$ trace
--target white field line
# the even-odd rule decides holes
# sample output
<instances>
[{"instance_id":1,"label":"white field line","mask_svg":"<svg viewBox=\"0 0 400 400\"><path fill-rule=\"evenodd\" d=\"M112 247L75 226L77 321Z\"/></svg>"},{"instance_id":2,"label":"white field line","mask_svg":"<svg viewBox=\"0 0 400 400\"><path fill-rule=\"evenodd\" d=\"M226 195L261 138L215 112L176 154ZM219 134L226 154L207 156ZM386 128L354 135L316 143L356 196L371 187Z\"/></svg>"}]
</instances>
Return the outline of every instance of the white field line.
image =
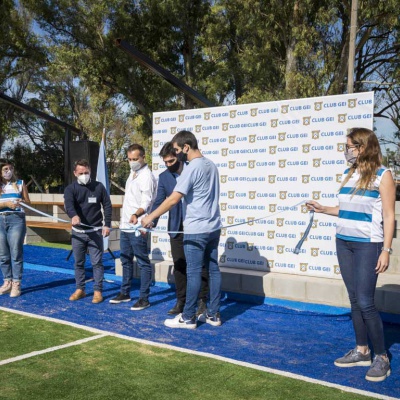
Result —
<instances>
[{"instance_id":1,"label":"white field line","mask_svg":"<svg viewBox=\"0 0 400 400\"><path fill-rule=\"evenodd\" d=\"M203 352L183 348L175 346L151 341L132 337L112 332L105 331L66 321L44 316L29 313L17 310L0 307L0 310L26 316L48 321L62 324L92 332L101 333L105 336L110 336L147 345L181 352L205 357L261 371L310 383L316 384L341 390L350 393L358 394L384 400L399 400L399 398L392 397L380 394L328 382L288 372L232 359L225 357Z\"/></svg>"},{"instance_id":2,"label":"white field line","mask_svg":"<svg viewBox=\"0 0 400 400\"><path fill-rule=\"evenodd\" d=\"M3 360L0 360L0 366L3 365L19 361L47 353L53 352L62 349L79 345L94 340L108 336L107 334L102 334L100 335L92 336L87 338L61 345L52 347L38 351L36 351L25 354L15 357Z\"/></svg>"}]
</instances>

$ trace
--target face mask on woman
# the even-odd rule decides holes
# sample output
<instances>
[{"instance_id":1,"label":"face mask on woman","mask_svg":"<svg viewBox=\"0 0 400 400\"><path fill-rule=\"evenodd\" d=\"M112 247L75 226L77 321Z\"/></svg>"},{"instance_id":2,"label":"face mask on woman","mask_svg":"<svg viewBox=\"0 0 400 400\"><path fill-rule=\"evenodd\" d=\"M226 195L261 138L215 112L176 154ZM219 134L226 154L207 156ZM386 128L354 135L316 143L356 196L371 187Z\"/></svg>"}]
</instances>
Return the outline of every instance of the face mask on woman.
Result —
<instances>
[{"instance_id":1,"label":"face mask on woman","mask_svg":"<svg viewBox=\"0 0 400 400\"><path fill-rule=\"evenodd\" d=\"M356 163L357 158L350 149L349 150L345 150L344 155L346 160L349 164L353 164Z\"/></svg>"},{"instance_id":2,"label":"face mask on woman","mask_svg":"<svg viewBox=\"0 0 400 400\"><path fill-rule=\"evenodd\" d=\"M8 170L3 172L2 171L2 176L5 180L9 180L11 179L13 175L13 171L12 170Z\"/></svg>"}]
</instances>

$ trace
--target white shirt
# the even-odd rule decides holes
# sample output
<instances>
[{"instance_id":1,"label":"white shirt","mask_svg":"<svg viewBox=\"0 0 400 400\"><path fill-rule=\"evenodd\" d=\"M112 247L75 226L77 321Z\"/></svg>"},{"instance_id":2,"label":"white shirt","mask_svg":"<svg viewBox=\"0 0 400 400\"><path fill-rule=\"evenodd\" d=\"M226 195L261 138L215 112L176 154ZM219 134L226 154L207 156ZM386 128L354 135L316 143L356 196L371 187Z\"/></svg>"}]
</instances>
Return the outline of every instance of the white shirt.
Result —
<instances>
[{"instance_id":1,"label":"white shirt","mask_svg":"<svg viewBox=\"0 0 400 400\"><path fill-rule=\"evenodd\" d=\"M125 193L122 210L120 229L132 228L134 226L128 222L134 213L141 207L147 213L149 212L156 196L157 185L156 180L147 164L139 170L134 172L131 172L126 182L125 189ZM145 214L144 215L139 217L139 222ZM125 232L133 232L133 230Z\"/></svg>"}]
</instances>

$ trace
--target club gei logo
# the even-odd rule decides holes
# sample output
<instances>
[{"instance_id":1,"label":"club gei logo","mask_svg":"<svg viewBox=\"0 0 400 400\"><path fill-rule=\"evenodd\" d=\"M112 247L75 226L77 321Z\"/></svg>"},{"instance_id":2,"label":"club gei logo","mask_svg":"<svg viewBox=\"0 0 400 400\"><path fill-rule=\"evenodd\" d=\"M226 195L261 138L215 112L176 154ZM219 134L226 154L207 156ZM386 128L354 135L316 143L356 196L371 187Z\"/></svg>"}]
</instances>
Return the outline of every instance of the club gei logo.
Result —
<instances>
[{"instance_id":1,"label":"club gei logo","mask_svg":"<svg viewBox=\"0 0 400 400\"><path fill-rule=\"evenodd\" d=\"M172 259L170 258L172 258L172 253L170 249L168 252L168 258Z\"/></svg>"},{"instance_id":2,"label":"club gei logo","mask_svg":"<svg viewBox=\"0 0 400 400\"><path fill-rule=\"evenodd\" d=\"M344 152L345 148L345 143L338 143L337 146L337 151L340 152Z\"/></svg>"},{"instance_id":3,"label":"club gei logo","mask_svg":"<svg viewBox=\"0 0 400 400\"><path fill-rule=\"evenodd\" d=\"M270 239L274 239L275 235L275 231L268 231L267 234L267 238Z\"/></svg>"},{"instance_id":4,"label":"club gei logo","mask_svg":"<svg viewBox=\"0 0 400 400\"><path fill-rule=\"evenodd\" d=\"M249 143L255 143L256 141L256 135L249 135Z\"/></svg>"},{"instance_id":5,"label":"club gei logo","mask_svg":"<svg viewBox=\"0 0 400 400\"><path fill-rule=\"evenodd\" d=\"M274 184L276 181L276 175L269 175L268 178L268 183L270 184Z\"/></svg>"},{"instance_id":6,"label":"club gei logo","mask_svg":"<svg viewBox=\"0 0 400 400\"><path fill-rule=\"evenodd\" d=\"M273 213L277 211L276 210L277 204L269 204L269 212Z\"/></svg>"},{"instance_id":7,"label":"club gei logo","mask_svg":"<svg viewBox=\"0 0 400 400\"><path fill-rule=\"evenodd\" d=\"M201 129L202 125L195 125L195 131L196 133L200 133L201 131Z\"/></svg>"},{"instance_id":8,"label":"club gei logo","mask_svg":"<svg viewBox=\"0 0 400 400\"><path fill-rule=\"evenodd\" d=\"M278 119L271 119L270 124L271 128L276 128L278 125Z\"/></svg>"},{"instance_id":9,"label":"club gei logo","mask_svg":"<svg viewBox=\"0 0 400 400\"><path fill-rule=\"evenodd\" d=\"M254 243L247 243L247 251L253 251L254 247Z\"/></svg>"},{"instance_id":10,"label":"club gei logo","mask_svg":"<svg viewBox=\"0 0 400 400\"><path fill-rule=\"evenodd\" d=\"M252 168L251 169L255 168L256 162L255 160L249 160L248 163L248 168Z\"/></svg>"},{"instance_id":11,"label":"club gei logo","mask_svg":"<svg viewBox=\"0 0 400 400\"><path fill-rule=\"evenodd\" d=\"M274 268L274 260L267 260L268 266L270 269Z\"/></svg>"},{"instance_id":12,"label":"club gei logo","mask_svg":"<svg viewBox=\"0 0 400 400\"><path fill-rule=\"evenodd\" d=\"M179 122L184 122L185 118L185 114L180 114L178 117Z\"/></svg>"},{"instance_id":13,"label":"club gei logo","mask_svg":"<svg viewBox=\"0 0 400 400\"><path fill-rule=\"evenodd\" d=\"M249 191L249 198L250 200L254 200L256 197L256 191Z\"/></svg>"},{"instance_id":14,"label":"club gei logo","mask_svg":"<svg viewBox=\"0 0 400 400\"><path fill-rule=\"evenodd\" d=\"M284 225L284 218L277 218L276 221L277 226L279 227L283 227Z\"/></svg>"},{"instance_id":15,"label":"club gei logo","mask_svg":"<svg viewBox=\"0 0 400 400\"><path fill-rule=\"evenodd\" d=\"M312 199L315 200L319 200L320 198L321 191L313 191L312 194Z\"/></svg>"},{"instance_id":16,"label":"club gei logo","mask_svg":"<svg viewBox=\"0 0 400 400\"><path fill-rule=\"evenodd\" d=\"M158 148L159 146L160 141L158 140L154 140L153 143L154 148Z\"/></svg>"},{"instance_id":17,"label":"club gei logo","mask_svg":"<svg viewBox=\"0 0 400 400\"><path fill-rule=\"evenodd\" d=\"M232 241L227 241L226 244L226 248L229 250L233 250L234 248L234 243L236 242Z\"/></svg>"},{"instance_id":18,"label":"club gei logo","mask_svg":"<svg viewBox=\"0 0 400 400\"><path fill-rule=\"evenodd\" d=\"M277 245L277 253L280 254L284 254L284 250L285 246L283 245Z\"/></svg>"},{"instance_id":19,"label":"club gei logo","mask_svg":"<svg viewBox=\"0 0 400 400\"><path fill-rule=\"evenodd\" d=\"M257 116L258 108L252 108L251 107L250 112L251 117L253 117Z\"/></svg>"},{"instance_id":20,"label":"club gei logo","mask_svg":"<svg viewBox=\"0 0 400 400\"><path fill-rule=\"evenodd\" d=\"M287 191L280 191L279 194L279 199L281 200L285 200L287 197Z\"/></svg>"},{"instance_id":21,"label":"club gei logo","mask_svg":"<svg viewBox=\"0 0 400 400\"><path fill-rule=\"evenodd\" d=\"M229 144L234 144L236 140L236 135L232 136L229 136Z\"/></svg>"},{"instance_id":22,"label":"club gei logo","mask_svg":"<svg viewBox=\"0 0 400 400\"><path fill-rule=\"evenodd\" d=\"M279 160L278 162L279 168L285 168L286 166L286 159L282 160Z\"/></svg>"},{"instance_id":23,"label":"club gei logo","mask_svg":"<svg viewBox=\"0 0 400 400\"><path fill-rule=\"evenodd\" d=\"M228 216L227 218L227 222L230 226L231 225L234 223L234 216Z\"/></svg>"},{"instance_id":24,"label":"club gei logo","mask_svg":"<svg viewBox=\"0 0 400 400\"><path fill-rule=\"evenodd\" d=\"M336 182L341 183L342 179L342 174L336 174Z\"/></svg>"},{"instance_id":25,"label":"club gei logo","mask_svg":"<svg viewBox=\"0 0 400 400\"><path fill-rule=\"evenodd\" d=\"M348 108L355 108L357 105L357 99L348 99Z\"/></svg>"},{"instance_id":26,"label":"club gei logo","mask_svg":"<svg viewBox=\"0 0 400 400\"><path fill-rule=\"evenodd\" d=\"M222 123L222 131L228 131L229 127L229 123Z\"/></svg>"},{"instance_id":27,"label":"club gei logo","mask_svg":"<svg viewBox=\"0 0 400 400\"><path fill-rule=\"evenodd\" d=\"M210 120L210 118L211 112L204 112L204 120Z\"/></svg>"},{"instance_id":28,"label":"club gei logo","mask_svg":"<svg viewBox=\"0 0 400 400\"><path fill-rule=\"evenodd\" d=\"M221 155L225 157L228 155L228 148L222 148L221 151Z\"/></svg>"},{"instance_id":29,"label":"club gei logo","mask_svg":"<svg viewBox=\"0 0 400 400\"><path fill-rule=\"evenodd\" d=\"M313 130L311 136L313 140L318 140L320 137L320 130Z\"/></svg>"},{"instance_id":30,"label":"club gei logo","mask_svg":"<svg viewBox=\"0 0 400 400\"><path fill-rule=\"evenodd\" d=\"M341 273L339 265L333 265L333 270L336 275L340 275Z\"/></svg>"},{"instance_id":31,"label":"club gei logo","mask_svg":"<svg viewBox=\"0 0 400 400\"><path fill-rule=\"evenodd\" d=\"M227 203L220 203L220 210L222 211L226 211L227 209Z\"/></svg>"},{"instance_id":32,"label":"club gei logo","mask_svg":"<svg viewBox=\"0 0 400 400\"><path fill-rule=\"evenodd\" d=\"M234 199L235 197L235 191L228 191L228 198L230 199Z\"/></svg>"},{"instance_id":33,"label":"club gei logo","mask_svg":"<svg viewBox=\"0 0 400 400\"><path fill-rule=\"evenodd\" d=\"M229 112L230 118L236 118L236 114L237 110L230 110L230 114Z\"/></svg>"},{"instance_id":34,"label":"club gei logo","mask_svg":"<svg viewBox=\"0 0 400 400\"><path fill-rule=\"evenodd\" d=\"M153 170L158 170L159 168L159 163L153 163Z\"/></svg>"},{"instance_id":35,"label":"club gei logo","mask_svg":"<svg viewBox=\"0 0 400 400\"><path fill-rule=\"evenodd\" d=\"M301 212L305 214L309 212L308 208L307 208L306 204L302 204L301 207Z\"/></svg>"},{"instance_id":36,"label":"club gei logo","mask_svg":"<svg viewBox=\"0 0 400 400\"><path fill-rule=\"evenodd\" d=\"M300 238L302 238L304 234L304 232L301 232L300 234ZM303 239L305 240L303 241L308 241L308 237L307 237Z\"/></svg>"},{"instance_id":37,"label":"club gei logo","mask_svg":"<svg viewBox=\"0 0 400 400\"><path fill-rule=\"evenodd\" d=\"M312 225L311 229L312 227L312 229L316 229L318 225L318 220L314 219Z\"/></svg>"},{"instance_id":38,"label":"club gei logo","mask_svg":"<svg viewBox=\"0 0 400 400\"><path fill-rule=\"evenodd\" d=\"M322 101L320 102L314 102L314 110L317 111L321 111L322 109L323 103Z\"/></svg>"},{"instance_id":39,"label":"club gei logo","mask_svg":"<svg viewBox=\"0 0 400 400\"><path fill-rule=\"evenodd\" d=\"M288 113L289 109L289 105L281 105L281 113L284 114Z\"/></svg>"},{"instance_id":40,"label":"club gei logo","mask_svg":"<svg viewBox=\"0 0 400 400\"><path fill-rule=\"evenodd\" d=\"M152 234L152 243L153 243L157 244L158 242L158 236L153 236Z\"/></svg>"},{"instance_id":41,"label":"club gei logo","mask_svg":"<svg viewBox=\"0 0 400 400\"><path fill-rule=\"evenodd\" d=\"M221 175L220 178L220 182L223 184L227 182L227 175Z\"/></svg>"},{"instance_id":42,"label":"club gei logo","mask_svg":"<svg viewBox=\"0 0 400 400\"><path fill-rule=\"evenodd\" d=\"M219 259L220 264L221 263L225 263L226 261L226 255L221 255Z\"/></svg>"},{"instance_id":43,"label":"club gei logo","mask_svg":"<svg viewBox=\"0 0 400 400\"><path fill-rule=\"evenodd\" d=\"M276 147L276 145L274 146L269 146L269 154L276 154L277 145Z\"/></svg>"},{"instance_id":44,"label":"club gei logo","mask_svg":"<svg viewBox=\"0 0 400 400\"><path fill-rule=\"evenodd\" d=\"M302 147L302 152L305 153L309 153L310 151L310 146L312 145L308 144L303 144Z\"/></svg>"},{"instance_id":45,"label":"club gei logo","mask_svg":"<svg viewBox=\"0 0 400 400\"><path fill-rule=\"evenodd\" d=\"M285 141L286 137L286 132L281 132L279 133L278 134L278 140L281 141Z\"/></svg>"},{"instance_id":46,"label":"club gei logo","mask_svg":"<svg viewBox=\"0 0 400 400\"><path fill-rule=\"evenodd\" d=\"M171 127L170 129L170 133L171 135L175 135L177 133L176 128L177 127Z\"/></svg>"},{"instance_id":47,"label":"club gei logo","mask_svg":"<svg viewBox=\"0 0 400 400\"><path fill-rule=\"evenodd\" d=\"M226 228L221 228L221 236L226 236L226 230L227 232Z\"/></svg>"},{"instance_id":48,"label":"club gei logo","mask_svg":"<svg viewBox=\"0 0 400 400\"><path fill-rule=\"evenodd\" d=\"M311 256L314 257L318 257L319 253L319 248L311 248Z\"/></svg>"},{"instance_id":49,"label":"club gei logo","mask_svg":"<svg viewBox=\"0 0 400 400\"><path fill-rule=\"evenodd\" d=\"M229 169L235 169L236 163L236 161L229 161L229 162L228 166L229 164Z\"/></svg>"},{"instance_id":50,"label":"club gei logo","mask_svg":"<svg viewBox=\"0 0 400 400\"><path fill-rule=\"evenodd\" d=\"M340 123L344 123L346 122L346 118L347 114L338 114L338 122Z\"/></svg>"},{"instance_id":51,"label":"club gei logo","mask_svg":"<svg viewBox=\"0 0 400 400\"><path fill-rule=\"evenodd\" d=\"M310 181L310 175L302 175L302 183L304 184L308 184Z\"/></svg>"},{"instance_id":52,"label":"club gei logo","mask_svg":"<svg viewBox=\"0 0 400 400\"><path fill-rule=\"evenodd\" d=\"M311 116L305 116L307 117L303 117L303 125L305 126L310 125L311 121Z\"/></svg>"},{"instance_id":53,"label":"club gei logo","mask_svg":"<svg viewBox=\"0 0 400 400\"><path fill-rule=\"evenodd\" d=\"M300 271L303 272L307 272L308 264L309 263L300 263Z\"/></svg>"},{"instance_id":54,"label":"club gei logo","mask_svg":"<svg viewBox=\"0 0 400 400\"><path fill-rule=\"evenodd\" d=\"M247 217L247 223L249 226L253 226L254 224L254 219L256 218L252 217Z\"/></svg>"},{"instance_id":55,"label":"club gei logo","mask_svg":"<svg viewBox=\"0 0 400 400\"><path fill-rule=\"evenodd\" d=\"M318 159L313 159L313 167L318 168L321 166L321 158L316 158Z\"/></svg>"},{"instance_id":56,"label":"club gei logo","mask_svg":"<svg viewBox=\"0 0 400 400\"><path fill-rule=\"evenodd\" d=\"M204 145L208 145L209 138L207 137L203 137L202 140L202 144Z\"/></svg>"},{"instance_id":57,"label":"club gei logo","mask_svg":"<svg viewBox=\"0 0 400 400\"><path fill-rule=\"evenodd\" d=\"M155 117L154 120L155 124L160 124L160 117Z\"/></svg>"}]
</instances>

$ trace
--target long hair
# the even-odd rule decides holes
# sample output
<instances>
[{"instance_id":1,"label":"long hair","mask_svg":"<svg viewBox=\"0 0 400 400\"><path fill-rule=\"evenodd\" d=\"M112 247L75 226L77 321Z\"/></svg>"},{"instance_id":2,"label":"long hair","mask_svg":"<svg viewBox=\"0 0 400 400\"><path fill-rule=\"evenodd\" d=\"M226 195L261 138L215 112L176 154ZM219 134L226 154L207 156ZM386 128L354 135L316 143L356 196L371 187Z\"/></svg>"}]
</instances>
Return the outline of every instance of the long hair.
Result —
<instances>
[{"instance_id":1,"label":"long hair","mask_svg":"<svg viewBox=\"0 0 400 400\"><path fill-rule=\"evenodd\" d=\"M376 173L382 163L382 154L378 140L375 134L372 130L365 128L353 128L346 136L351 140L352 144L358 147L359 153L356 164L351 167L341 186L341 188L346 184L356 170L358 169L360 176L353 191L371 189L371 185L376 176Z\"/></svg>"},{"instance_id":2,"label":"long hair","mask_svg":"<svg viewBox=\"0 0 400 400\"><path fill-rule=\"evenodd\" d=\"M0 159L0 177L2 185L1 184L0 193L0 197L3 192L3 185L7 183L5 181L3 178L1 173L4 166L8 166L13 169L13 174L10 181L14 189L18 192L19 192L19 190L16 181L17 183L17 179L15 175L14 168L13 164L9 161L5 159Z\"/></svg>"}]
</instances>

